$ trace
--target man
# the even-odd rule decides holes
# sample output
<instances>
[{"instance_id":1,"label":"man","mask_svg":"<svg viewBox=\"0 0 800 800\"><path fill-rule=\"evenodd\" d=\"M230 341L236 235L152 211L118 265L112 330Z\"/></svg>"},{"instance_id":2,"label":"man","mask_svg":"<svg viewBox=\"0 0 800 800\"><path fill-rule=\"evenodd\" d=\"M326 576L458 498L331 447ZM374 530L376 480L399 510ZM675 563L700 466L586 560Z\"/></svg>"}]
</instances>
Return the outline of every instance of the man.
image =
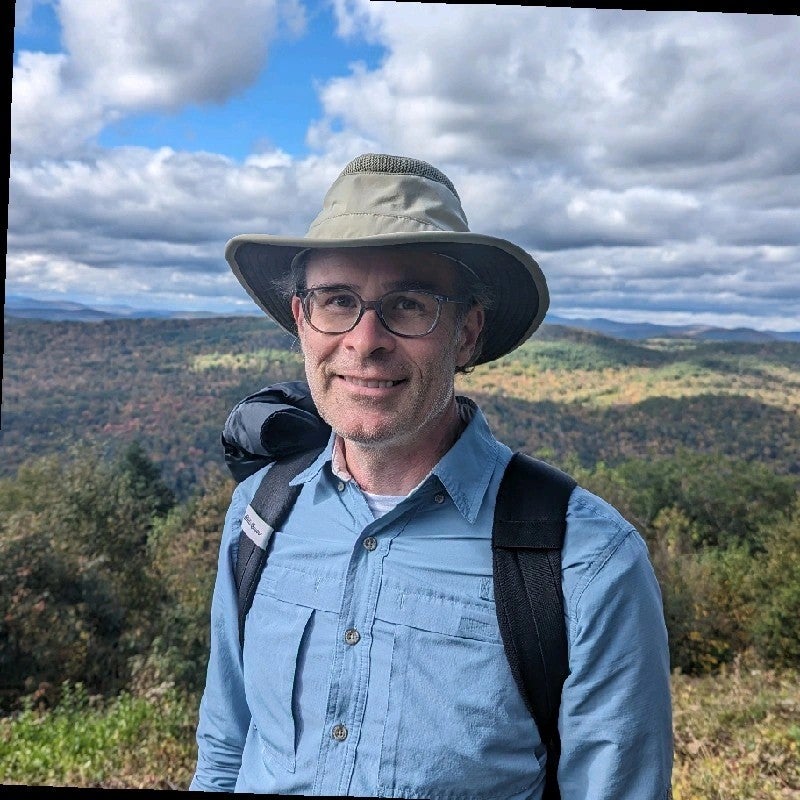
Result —
<instances>
[{"instance_id":1,"label":"man","mask_svg":"<svg viewBox=\"0 0 800 800\"><path fill-rule=\"evenodd\" d=\"M541 798L546 750L509 669L494 607L491 548L492 522L497 489L512 452L492 436L484 416L472 401L454 395L454 373L500 357L524 342L543 320L549 302L545 279L531 255L507 241L470 232L456 190L445 175L424 161L369 153L350 162L328 192L322 210L304 238L244 235L229 241L226 255L236 276L263 310L299 338L313 401L333 432L325 450L295 481L302 489L285 524L276 534L246 622L243 651L239 642L233 554L244 516L264 470L239 484L227 514L212 608L212 645L198 729L198 765L190 788L279 794L498 799ZM667 641L659 591L642 538L613 508L578 486L570 496L562 561L562 582L570 671L563 688L559 721L561 743L558 780L563 800L660 800L669 794L672 748Z\"/></svg>"}]
</instances>

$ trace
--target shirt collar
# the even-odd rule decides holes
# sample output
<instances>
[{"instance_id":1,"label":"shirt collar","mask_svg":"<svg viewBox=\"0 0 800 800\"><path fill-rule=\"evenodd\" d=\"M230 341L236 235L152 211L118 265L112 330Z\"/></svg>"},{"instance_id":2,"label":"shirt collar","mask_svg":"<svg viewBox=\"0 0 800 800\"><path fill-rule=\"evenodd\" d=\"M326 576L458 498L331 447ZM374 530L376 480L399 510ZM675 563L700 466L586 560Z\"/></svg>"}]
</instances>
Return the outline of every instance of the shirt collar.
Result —
<instances>
[{"instance_id":1,"label":"shirt collar","mask_svg":"<svg viewBox=\"0 0 800 800\"><path fill-rule=\"evenodd\" d=\"M423 480L409 495L413 494L429 484L434 475L452 499L455 506L468 522L475 522L492 477L501 459L507 461L510 456L510 450L495 439L481 410L471 399L457 395L460 416L467 424L460 437ZM315 479L326 464L331 463L332 472L338 479L346 481L351 479L343 460L340 442L336 434L332 433L327 445L314 462L291 481L290 485L303 484Z\"/></svg>"},{"instance_id":2,"label":"shirt collar","mask_svg":"<svg viewBox=\"0 0 800 800\"><path fill-rule=\"evenodd\" d=\"M501 460L510 458L510 450L495 439L482 412L474 402L467 397L457 396L462 418L469 419L468 424L457 441L435 466L431 474L437 477L453 501L456 507L469 523L473 523L477 517L492 477Z\"/></svg>"},{"instance_id":3,"label":"shirt collar","mask_svg":"<svg viewBox=\"0 0 800 800\"><path fill-rule=\"evenodd\" d=\"M326 445L315 460L304 470L302 471L289 482L290 486L304 484L316 478L325 464L332 461L332 452L337 438L336 434L332 432Z\"/></svg>"}]
</instances>

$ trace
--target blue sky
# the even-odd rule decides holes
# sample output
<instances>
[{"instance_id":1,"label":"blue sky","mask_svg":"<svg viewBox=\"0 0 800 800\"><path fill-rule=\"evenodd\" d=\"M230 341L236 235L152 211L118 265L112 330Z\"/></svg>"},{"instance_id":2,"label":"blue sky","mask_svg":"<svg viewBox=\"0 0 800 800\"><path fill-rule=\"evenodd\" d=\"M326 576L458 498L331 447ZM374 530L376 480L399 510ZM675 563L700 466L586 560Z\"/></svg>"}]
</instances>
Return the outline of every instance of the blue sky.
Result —
<instances>
[{"instance_id":1,"label":"blue sky","mask_svg":"<svg viewBox=\"0 0 800 800\"><path fill-rule=\"evenodd\" d=\"M402 153L430 161L448 174L459 189L472 230L508 238L533 253L547 275L553 315L794 330L800 328L800 75L794 65L800 48L800 18L767 15L378 2L278 0L136 0L27 0L17 3L11 120L12 146L6 293L42 299L237 313L259 313L223 260L226 239L243 232L302 234L319 209L323 193L346 163L363 151Z\"/></svg>"}]
</instances>

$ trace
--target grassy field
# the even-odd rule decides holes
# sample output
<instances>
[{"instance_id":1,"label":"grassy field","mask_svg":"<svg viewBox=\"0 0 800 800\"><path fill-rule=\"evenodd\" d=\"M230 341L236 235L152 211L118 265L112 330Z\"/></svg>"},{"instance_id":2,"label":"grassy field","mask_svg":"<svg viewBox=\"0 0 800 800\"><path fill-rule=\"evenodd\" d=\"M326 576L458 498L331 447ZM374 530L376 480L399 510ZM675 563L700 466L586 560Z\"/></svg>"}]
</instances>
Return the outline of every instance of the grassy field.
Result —
<instances>
[{"instance_id":1,"label":"grassy field","mask_svg":"<svg viewBox=\"0 0 800 800\"><path fill-rule=\"evenodd\" d=\"M0 719L0 783L37 785L118 788L181 789L187 787L194 764L195 700L180 697L166 686L138 698L125 694L104 706L75 688L55 711L41 711L31 707L15 717ZM676 753L673 781L674 800L782 800L800 797L800 678L796 672L770 670L737 664L717 675L700 677L673 675L675 749Z\"/></svg>"},{"instance_id":2,"label":"grassy field","mask_svg":"<svg viewBox=\"0 0 800 800\"><path fill-rule=\"evenodd\" d=\"M795 672L780 672L736 665L725 673L700 677L673 676L675 759L673 774L673 800L774 800L800 797L800 676Z\"/></svg>"}]
</instances>

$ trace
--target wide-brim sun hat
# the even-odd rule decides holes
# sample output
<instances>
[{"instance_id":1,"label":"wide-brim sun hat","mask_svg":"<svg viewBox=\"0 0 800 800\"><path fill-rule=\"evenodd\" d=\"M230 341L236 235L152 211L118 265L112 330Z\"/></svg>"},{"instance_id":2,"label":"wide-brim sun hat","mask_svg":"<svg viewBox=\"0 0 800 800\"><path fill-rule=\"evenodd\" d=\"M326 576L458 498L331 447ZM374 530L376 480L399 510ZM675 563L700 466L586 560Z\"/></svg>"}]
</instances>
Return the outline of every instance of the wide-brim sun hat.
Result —
<instances>
[{"instance_id":1,"label":"wide-brim sun hat","mask_svg":"<svg viewBox=\"0 0 800 800\"><path fill-rule=\"evenodd\" d=\"M237 278L258 306L285 330L297 336L290 300L281 284L289 272L293 259L302 251L312 249L418 246L459 261L488 286L494 300L485 313L483 349L475 364L489 362L509 353L525 341L540 325L550 304L546 281L538 264L528 252L503 238L471 232L456 189L446 175L425 161L402 156L368 153L355 158L344 169L325 195L322 209L302 238L265 234L244 234L233 237L226 245L225 257Z\"/></svg>"}]
</instances>

